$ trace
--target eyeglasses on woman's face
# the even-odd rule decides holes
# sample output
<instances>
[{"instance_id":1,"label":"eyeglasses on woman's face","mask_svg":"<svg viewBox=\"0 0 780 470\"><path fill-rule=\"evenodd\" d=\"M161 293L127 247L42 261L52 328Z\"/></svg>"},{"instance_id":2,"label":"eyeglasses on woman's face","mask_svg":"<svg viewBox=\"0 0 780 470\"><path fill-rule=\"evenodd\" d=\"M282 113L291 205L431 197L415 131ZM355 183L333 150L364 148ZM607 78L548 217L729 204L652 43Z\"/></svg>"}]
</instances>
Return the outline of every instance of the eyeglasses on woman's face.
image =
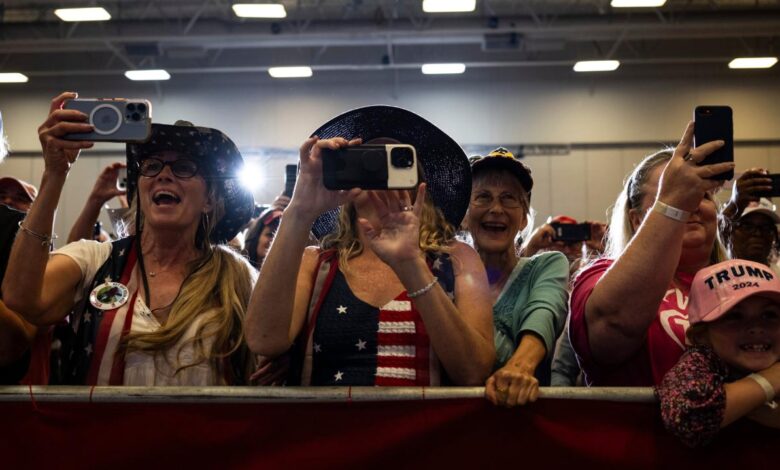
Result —
<instances>
[{"instance_id":1,"label":"eyeglasses on woman's face","mask_svg":"<svg viewBox=\"0 0 780 470\"><path fill-rule=\"evenodd\" d=\"M155 177L163 170L165 166L170 166L172 173L179 178L190 178L196 175L199 169L197 163L193 160L185 158L180 158L170 161L166 161L153 157L147 157L140 162L139 167L139 172L142 176L151 177Z\"/></svg>"},{"instance_id":2,"label":"eyeglasses on woman's face","mask_svg":"<svg viewBox=\"0 0 780 470\"><path fill-rule=\"evenodd\" d=\"M487 191L476 191L472 197L471 202L474 207L483 208L492 207L497 198L499 202L504 208L511 209L524 207L523 202L518 196L510 192L503 192L496 198L494 195Z\"/></svg>"}]
</instances>

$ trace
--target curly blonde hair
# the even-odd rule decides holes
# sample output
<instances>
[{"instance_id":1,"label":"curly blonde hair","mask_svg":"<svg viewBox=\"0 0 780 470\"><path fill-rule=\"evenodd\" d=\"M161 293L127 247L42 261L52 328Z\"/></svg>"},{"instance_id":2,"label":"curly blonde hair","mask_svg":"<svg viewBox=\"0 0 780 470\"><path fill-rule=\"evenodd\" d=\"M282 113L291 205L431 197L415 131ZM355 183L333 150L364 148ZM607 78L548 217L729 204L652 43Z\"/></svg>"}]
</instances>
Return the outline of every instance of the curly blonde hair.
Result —
<instances>
[{"instance_id":1,"label":"curly blonde hair","mask_svg":"<svg viewBox=\"0 0 780 470\"><path fill-rule=\"evenodd\" d=\"M348 203L343 206L339 216L337 230L323 237L320 244L321 250L336 250L338 254L339 264L342 270L348 271L348 260L361 254L363 250L363 246L359 238L357 223L357 212L353 203ZM420 230L419 247L424 253L449 252L451 243L455 240L455 229L446 219L440 209L435 206L426 192L420 219Z\"/></svg>"}]
</instances>

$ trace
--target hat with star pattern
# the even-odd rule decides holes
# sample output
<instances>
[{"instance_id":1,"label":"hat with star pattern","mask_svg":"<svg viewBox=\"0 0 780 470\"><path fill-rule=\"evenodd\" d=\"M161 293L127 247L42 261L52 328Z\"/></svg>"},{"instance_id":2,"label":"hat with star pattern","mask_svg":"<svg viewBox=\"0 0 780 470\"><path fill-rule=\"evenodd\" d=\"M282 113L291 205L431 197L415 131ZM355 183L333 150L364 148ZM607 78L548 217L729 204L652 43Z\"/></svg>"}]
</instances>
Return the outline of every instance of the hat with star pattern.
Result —
<instances>
[{"instance_id":1,"label":"hat with star pattern","mask_svg":"<svg viewBox=\"0 0 780 470\"><path fill-rule=\"evenodd\" d=\"M152 124L151 138L144 143L128 143L126 147L128 182L127 196L131 201L137 188L140 161L147 157L156 155L168 151L174 151L197 161L199 166L199 175L216 185L218 196L224 200L225 215L216 223L210 237L212 243L224 243L232 239L250 219L254 210L254 200L250 191L239 182L239 174L243 167L243 159L235 143L223 133L216 129L195 126L188 121L177 121L174 125Z\"/></svg>"}]
</instances>

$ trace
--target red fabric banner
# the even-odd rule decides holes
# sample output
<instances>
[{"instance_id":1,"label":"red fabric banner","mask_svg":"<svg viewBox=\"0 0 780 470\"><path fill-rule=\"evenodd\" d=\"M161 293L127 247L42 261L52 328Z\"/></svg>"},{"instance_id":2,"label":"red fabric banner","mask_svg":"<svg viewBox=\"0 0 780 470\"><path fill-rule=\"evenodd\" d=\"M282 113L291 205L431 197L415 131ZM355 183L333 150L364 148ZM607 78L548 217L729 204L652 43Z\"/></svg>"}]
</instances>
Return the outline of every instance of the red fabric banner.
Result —
<instances>
[{"instance_id":1,"label":"red fabric banner","mask_svg":"<svg viewBox=\"0 0 780 470\"><path fill-rule=\"evenodd\" d=\"M275 404L157 404L17 402L0 404L2 423L0 442L1 468L129 468L172 466L176 468L251 468L268 467L319 468L414 467L445 468L482 467L523 468L532 465L545 469L565 466L653 468L666 467L722 468L735 464L749 468L775 468L780 447L780 431L764 428L743 420L724 430L708 448L690 450L665 433L655 404L544 399L528 407L510 409L496 408L481 398L426 401Z\"/></svg>"}]
</instances>

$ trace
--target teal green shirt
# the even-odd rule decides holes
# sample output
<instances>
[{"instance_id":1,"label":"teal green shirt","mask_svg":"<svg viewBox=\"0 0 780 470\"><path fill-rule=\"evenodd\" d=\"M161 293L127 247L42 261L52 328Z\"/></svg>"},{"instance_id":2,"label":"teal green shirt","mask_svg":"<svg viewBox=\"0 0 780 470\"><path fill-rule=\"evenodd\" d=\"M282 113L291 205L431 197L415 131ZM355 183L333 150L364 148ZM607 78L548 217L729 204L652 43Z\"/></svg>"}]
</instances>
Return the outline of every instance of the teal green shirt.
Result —
<instances>
[{"instance_id":1,"label":"teal green shirt","mask_svg":"<svg viewBox=\"0 0 780 470\"><path fill-rule=\"evenodd\" d=\"M494 338L497 355L496 369L501 367L509 360L516 349L523 334L532 332L545 342L548 358L541 364L548 364L554 351L556 338L561 334L567 315L569 264L565 256L559 252L545 252L529 258L520 258L493 307L494 319ZM549 370L544 373L549 378Z\"/></svg>"}]
</instances>

